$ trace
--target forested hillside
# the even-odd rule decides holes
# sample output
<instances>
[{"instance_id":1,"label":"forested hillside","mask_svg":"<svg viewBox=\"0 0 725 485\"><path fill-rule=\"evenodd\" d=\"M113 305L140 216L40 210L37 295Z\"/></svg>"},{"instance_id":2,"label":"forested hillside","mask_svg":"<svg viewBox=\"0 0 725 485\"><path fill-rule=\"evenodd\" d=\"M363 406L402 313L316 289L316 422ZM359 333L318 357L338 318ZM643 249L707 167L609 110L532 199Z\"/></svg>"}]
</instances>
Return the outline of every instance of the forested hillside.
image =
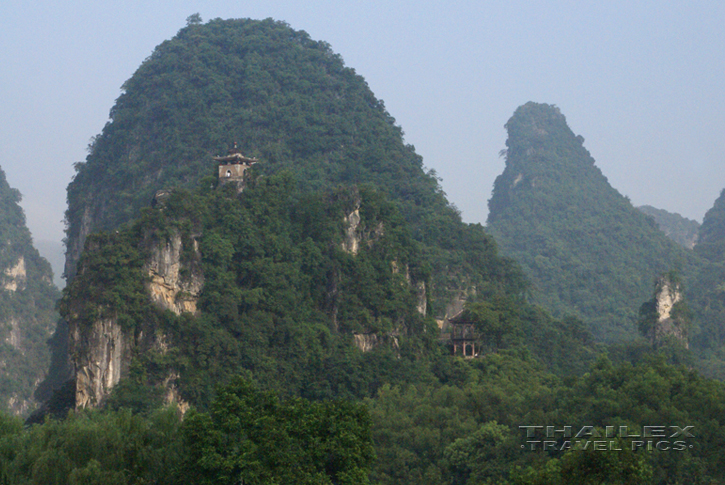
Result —
<instances>
[{"instance_id":1,"label":"forested hillside","mask_svg":"<svg viewBox=\"0 0 725 485\"><path fill-rule=\"evenodd\" d=\"M92 232L112 229L137 216L158 189L194 184L208 171L212 156L222 154L236 141L245 154L265 161L262 170L269 174L287 169L294 173L298 184L306 190L333 187L338 184L371 183L392 198L411 225L412 236L438 251L435 293L457 286L464 272L475 272L469 257L459 253L468 247L486 243L481 231L463 226L455 210L446 202L434 175L424 171L421 157L403 140L401 131L380 100L376 99L364 79L344 64L325 42L313 41L304 31L295 31L283 22L215 19L205 24L190 24L170 40L162 43L123 86L123 92L110 112L111 120L93 141L86 161L76 164L77 174L68 189L68 276L72 277L86 236ZM471 274L464 285L476 283ZM441 312L435 295L431 303Z\"/></svg>"},{"instance_id":2,"label":"forested hillside","mask_svg":"<svg viewBox=\"0 0 725 485\"><path fill-rule=\"evenodd\" d=\"M489 206L488 228L500 246L502 253L517 260L532 279L534 300L559 316L569 314L578 315L587 322L597 338L609 342L635 335L635 315L641 303L649 298L656 276L671 269L684 270L691 258L686 251L665 236L654 221L634 208L628 199L611 187L584 146L582 137L574 135L560 111L554 106L530 102L518 108L506 125L508 133L505 170L496 180Z\"/></svg>"},{"instance_id":3,"label":"forested hillside","mask_svg":"<svg viewBox=\"0 0 725 485\"><path fill-rule=\"evenodd\" d=\"M637 208L638 210L654 218L661 230L674 241L688 249L692 249L696 243L700 224L696 221L684 217L679 214L670 212L650 206L644 205Z\"/></svg>"},{"instance_id":4,"label":"forested hillside","mask_svg":"<svg viewBox=\"0 0 725 485\"><path fill-rule=\"evenodd\" d=\"M435 323L421 312L419 281L427 281L425 258L395 206L371 186L310 192L297 188L290 173L269 176L252 175L241 195L232 184L218 187L210 176L192 190L176 190L124 229L90 236L76 277L66 289L61 307L73 333L89 335L97 322L124 338L113 341L129 351L124 373L94 409L78 410L24 430L17 421L0 416L0 474L7 483L134 483L141 479L151 483L312 483L447 484L559 484L570 483L705 484L724 480L725 456L719 417L724 411L725 387L683 366L672 366L649 347L636 347L632 362L612 363L607 357L593 358L598 348L580 320L556 321L515 293L487 293L468 305L466 317L481 334L479 358L465 360L438 343ZM604 442L620 451L594 451L592 441L603 435L605 427L627 426L630 434L641 436L643 425L688 427L692 435L640 446L637 438L618 436ZM578 443L557 434L552 450L544 453L518 426L596 427ZM178 270L180 291L171 299L150 299L162 259ZM359 206L358 251L349 244L351 214ZM356 337L376 335L375 344L365 348ZM83 348L76 347L76 368L83 370ZM194 294L190 280L204 280L202 291ZM178 256L178 263L159 256L161 250ZM192 407L181 420L179 411Z\"/></svg>"},{"instance_id":5,"label":"forested hillside","mask_svg":"<svg viewBox=\"0 0 725 485\"><path fill-rule=\"evenodd\" d=\"M68 189L68 281L59 306L64 322L55 340L57 364L71 362L74 375L23 428L19 420L0 414L0 482L10 484L254 483L430 485L616 483L717 483L724 480L725 458L721 426L725 389L642 342L605 348L577 315L556 318L526 297L530 291L546 304L537 272L531 287L517 263L500 255L495 240L479 225L465 225L383 106L360 77L323 43L273 20L214 20L203 25L195 15L176 37L160 45L131 78ZM509 123L507 170L498 180L491 204L493 219L509 218L546 251L552 279L579 275L580 308L566 301L563 289L550 306L561 314L580 313L604 339L635 333L634 313L652 294L653 272L686 254L608 185L555 107L530 104L520 108ZM621 435L608 440L622 451L595 451L591 439L622 425L641 435L644 426L689 426L696 437L683 436L676 451L652 451ZM552 450L531 449L520 426L591 427L585 449L559 434ZM219 179L213 158L235 142L258 161L240 182ZM453 355L453 342L439 331L459 324L469 329L478 355ZM625 246L638 248L609 269L603 262ZM543 236L526 219L532 213L552 225ZM580 270L585 243L599 254ZM571 211L566 225L555 220L553 207ZM615 212L600 220L593 206ZM641 232L628 233L628 223L642 226ZM554 242L555 231L572 238ZM593 234L595 241L570 243Z\"/></svg>"},{"instance_id":6,"label":"forested hillside","mask_svg":"<svg viewBox=\"0 0 725 485\"><path fill-rule=\"evenodd\" d=\"M695 247L695 251L704 258L714 263L721 263L725 262L725 190L723 190L711 209L706 214L699 230L697 243Z\"/></svg>"},{"instance_id":7,"label":"forested hillside","mask_svg":"<svg viewBox=\"0 0 725 485\"><path fill-rule=\"evenodd\" d=\"M689 293L698 326L694 344L702 354L703 360L702 367L708 375L725 380L725 189L707 213L699 230L695 253L702 257L704 261L697 275L692 282Z\"/></svg>"},{"instance_id":8,"label":"forested hillside","mask_svg":"<svg viewBox=\"0 0 725 485\"><path fill-rule=\"evenodd\" d=\"M50 362L50 352L47 343L55 327L58 316L55 310L55 304L60 294L52 282L52 273L49 263L41 257L33 245L30 233L26 226L24 214L19 204L21 197L20 193L8 185L4 172L0 169L0 240L2 244L0 251L0 409L17 414L28 414L37 404L32 395L38 383L44 378Z\"/></svg>"}]
</instances>

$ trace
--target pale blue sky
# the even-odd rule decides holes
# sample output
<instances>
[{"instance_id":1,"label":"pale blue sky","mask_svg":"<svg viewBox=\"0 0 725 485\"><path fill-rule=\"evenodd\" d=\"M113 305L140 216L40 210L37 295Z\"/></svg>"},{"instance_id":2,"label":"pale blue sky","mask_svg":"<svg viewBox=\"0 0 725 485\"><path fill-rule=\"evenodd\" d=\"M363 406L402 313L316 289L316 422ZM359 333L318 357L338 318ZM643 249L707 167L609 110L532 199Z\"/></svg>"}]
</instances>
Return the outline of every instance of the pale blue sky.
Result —
<instances>
[{"instance_id":1,"label":"pale blue sky","mask_svg":"<svg viewBox=\"0 0 725 485\"><path fill-rule=\"evenodd\" d=\"M575 133L583 135L587 147L612 185L638 205L648 204L700 220L725 184L725 28L725 3L718 1L453 1L155 1L36 1L2 0L0 14L0 163L11 185L21 190L28 223L37 241L62 239L65 189L73 173L72 162L84 160L89 139L101 131L122 84L158 44L176 34L190 14L199 12L205 21L214 18L275 18L330 44L366 81L406 132L406 140L443 179L443 188L469 222L485 222L493 180L504 169L499 154L506 136L503 126L517 106L531 100L559 105Z\"/></svg>"}]
</instances>

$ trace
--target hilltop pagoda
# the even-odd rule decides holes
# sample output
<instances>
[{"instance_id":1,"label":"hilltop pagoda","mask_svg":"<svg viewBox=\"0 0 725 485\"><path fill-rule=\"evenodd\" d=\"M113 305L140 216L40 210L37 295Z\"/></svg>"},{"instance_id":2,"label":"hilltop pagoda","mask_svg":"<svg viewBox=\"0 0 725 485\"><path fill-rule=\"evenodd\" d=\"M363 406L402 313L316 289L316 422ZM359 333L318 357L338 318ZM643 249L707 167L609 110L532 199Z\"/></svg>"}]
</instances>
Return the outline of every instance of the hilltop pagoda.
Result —
<instances>
[{"instance_id":1,"label":"hilltop pagoda","mask_svg":"<svg viewBox=\"0 0 725 485\"><path fill-rule=\"evenodd\" d=\"M225 156L217 156L212 158L218 163L218 175L220 182L224 183L229 182L235 182L240 183L244 181L244 172L259 161L255 158L247 157L243 155L236 142L233 147L229 150Z\"/></svg>"}]
</instances>

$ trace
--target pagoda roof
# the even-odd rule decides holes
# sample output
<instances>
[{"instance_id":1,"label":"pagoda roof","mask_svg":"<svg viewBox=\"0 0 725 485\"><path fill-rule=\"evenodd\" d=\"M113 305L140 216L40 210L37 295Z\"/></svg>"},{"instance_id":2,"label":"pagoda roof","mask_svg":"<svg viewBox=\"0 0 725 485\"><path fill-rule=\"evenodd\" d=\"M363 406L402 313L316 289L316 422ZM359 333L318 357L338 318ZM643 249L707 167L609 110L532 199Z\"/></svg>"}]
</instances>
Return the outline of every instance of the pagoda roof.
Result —
<instances>
[{"instance_id":1,"label":"pagoda roof","mask_svg":"<svg viewBox=\"0 0 725 485\"><path fill-rule=\"evenodd\" d=\"M245 163L250 165L259 162L256 158L247 157L238 152L234 152L236 153L231 153L224 156L217 156L212 158L218 162L232 163L236 164L241 163Z\"/></svg>"}]
</instances>

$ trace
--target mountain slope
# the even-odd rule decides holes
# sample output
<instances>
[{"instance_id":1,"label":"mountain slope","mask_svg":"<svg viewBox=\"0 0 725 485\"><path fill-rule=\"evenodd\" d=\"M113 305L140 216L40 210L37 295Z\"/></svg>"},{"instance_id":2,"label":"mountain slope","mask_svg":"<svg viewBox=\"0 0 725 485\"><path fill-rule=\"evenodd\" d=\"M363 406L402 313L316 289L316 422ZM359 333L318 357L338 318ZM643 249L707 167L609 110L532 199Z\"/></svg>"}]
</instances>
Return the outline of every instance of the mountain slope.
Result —
<instances>
[{"instance_id":1,"label":"mountain slope","mask_svg":"<svg viewBox=\"0 0 725 485\"><path fill-rule=\"evenodd\" d=\"M124 85L124 91L111 110L111 121L93 141L87 161L77 164L77 174L68 189L68 273L71 277L86 235L99 229L108 230L136 216L158 189L193 183L212 171L211 156L220 154L236 141L246 154L265 160L268 172L291 169L303 186L316 189L340 184L373 182L405 206L404 215L411 220L422 219L421 207L450 216L451 212L433 176L424 173L420 156L402 142L402 133L379 100L374 97L366 82L323 42L313 41L304 31L296 31L280 21L214 20L202 25L188 25L172 39L161 44Z\"/></svg>"},{"instance_id":2,"label":"mountain slope","mask_svg":"<svg viewBox=\"0 0 725 485\"><path fill-rule=\"evenodd\" d=\"M111 111L111 120L93 142L86 161L76 165L77 173L68 188L66 276L72 278L87 236L96 231L113 229L137 216L158 190L193 185L203 177L216 173L212 157L224 152L236 141L246 154L263 160L258 169L268 175L288 169L303 191L326 189L340 185L371 184L391 199L411 226L411 237L425 245L424 252L431 254L433 280L430 311L442 318L451 299L475 286L478 291L522 291L524 284L516 266L496 256L493 241L480 226L463 224L457 211L447 201L434 175L424 171L421 157L403 141L402 132L363 79L323 42L313 41L304 31L295 31L283 22L215 19L205 24L192 24L180 30L176 37L161 44L124 85L124 91Z\"/></svg>"},{"instance_id":3,"label":"mountain slope","mask_svg":"<svg viewBox=\"0 0 725 485\"><path fill-rule=\"evenodd\" d=\"M60 294L52 283L52 272L49 264L33 246L31 235L25 224L25 217L19 203L21 197L19 192L8 185L4 172L0 169L0 239L3 243L0 249L0 408L18 414L25 414L35 405L33 394L36 385L46 374L50 360L50 354L47 344L58 317L54 306Z\"/></svg>"},{"instance_id":4,"label":"mountain slope","mask_svg":"<svg viewBox=\"0 0 725 485\"><path fill-rule=\"evenodd\" d=\"M657 224L664 233L674 241L688 249L693 249L696 243L700 225L697 221L686 218L677 213L671 213L665 210L657 208L647 205L637 207L638 210L654 218Z\"/></svg>"},{"instance_id":5,"label":"mountain slope","mask_svg":"<svg viewBox=\"0 0 725 485\"><path fill-rule=\"evenodd\" d=\"M208 402L212 384L247 371L266 386L309 397L369 396L382 382L412 379L428 364L412 361L438 354L439 329L468 302L483 302L476 314L481 328L496 328L497 337L488 339L490 348L525 345L550 368L566 373L581 372L592 355L591 340L575 318L560 322L522 300L527 283L516 263L499 255L495 243L480 225L465 225L411 147L404 144L401 131L364 82L327 47L277 21L216 20L204 25L189 25L172 40L161 44L126 84L107 124L68 189L68 276L61 311L69 326L66 350L75 367L75 402L79 406L100 404L155 389L181 393L187 403ZM260 160L249 171L249 185L239 194L223 184L216 190L218 170L212 156L226 150L231 139ZM564 362L550 350L553 339L576 363ZM154 195L159 188L169 189L164 197Z\"/></svg>"},{"instance_id":6,"label":"mountain slope","mask_svg":"<svg viewBox=\"0 0 725 485\"><path fill-rule=\"evenodd\" d=\"M584 146L582 137L574 135L557 107L530 102L518 108L506 125L508 132L505 171L496 179L489 207L488 228L499 244L503 254L515 258L533 279L533 299L558 315L571 313L583 316L599 339L615 340L635 333L634 317L639 305L649 297L654 279L659 273L671 269L682 269L689 257L686 252L663 234L653 220L635 209L628 199L611 187Z\"/></svg>"},{"instance_id":7,"label":"mountain slope","mask_svg":"<svg viewBox=\"0 0 725 485\"><path fill-rule=\"evenodd\" d=\"M694 249L700 255L711 262L720 263L725 263L725 189L724 189L710 210L706 213L698 233L698 239Z\"/></svg>"},{"instance_id":8,"label":"mountain slope","mask_svg":"<svg viewBox=\"0 0 725 485\"><path fill-rule=\"evenodd\" d=\"M696 254L700 255L704 261L700 270L690 286L689 297L699 325L699 332L695 337L694 344L703 351L703 369L706 374L721 379L725 379L725 190L723 190L711 209L706 213L698 234L698 239L694 249Z\"/></svg>"}]
</instances>

